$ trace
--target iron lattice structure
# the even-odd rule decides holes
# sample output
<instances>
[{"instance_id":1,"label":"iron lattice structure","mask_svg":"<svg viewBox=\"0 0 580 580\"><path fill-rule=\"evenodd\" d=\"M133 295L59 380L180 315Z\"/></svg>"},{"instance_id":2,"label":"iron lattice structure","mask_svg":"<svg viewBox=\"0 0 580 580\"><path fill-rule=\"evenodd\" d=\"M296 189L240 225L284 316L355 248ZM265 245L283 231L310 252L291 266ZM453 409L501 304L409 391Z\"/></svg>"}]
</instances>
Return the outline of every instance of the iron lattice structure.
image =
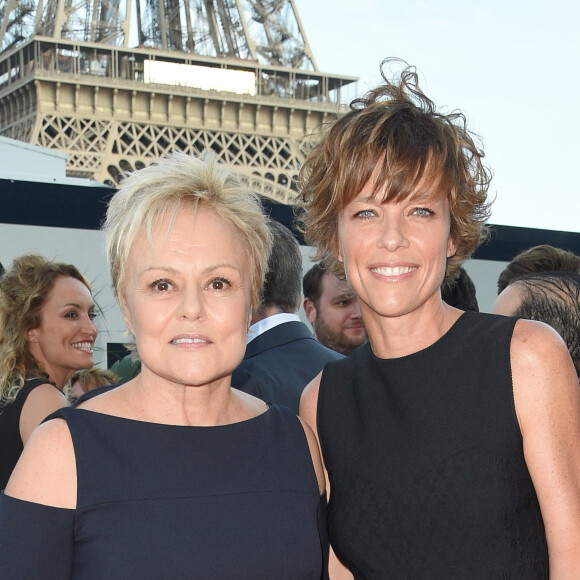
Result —
<instances>
[{"instance_id":1,"label":"iron lattice structure","mask_svg":"<svg viewBox=\"0 0 580 580\"><path fill-rule=\"evenodd\" d=\"M4 0L0 2L0 134L68 153L67 174L118 185L125 173L147 164L174 150L196 153L211 147L225 163L235 166L256 192L289 204L294 198L293 186L300 162L295 142L339 110L345 88L358 79L319 72L293 0Z\"/></svg>"}]
</instances>

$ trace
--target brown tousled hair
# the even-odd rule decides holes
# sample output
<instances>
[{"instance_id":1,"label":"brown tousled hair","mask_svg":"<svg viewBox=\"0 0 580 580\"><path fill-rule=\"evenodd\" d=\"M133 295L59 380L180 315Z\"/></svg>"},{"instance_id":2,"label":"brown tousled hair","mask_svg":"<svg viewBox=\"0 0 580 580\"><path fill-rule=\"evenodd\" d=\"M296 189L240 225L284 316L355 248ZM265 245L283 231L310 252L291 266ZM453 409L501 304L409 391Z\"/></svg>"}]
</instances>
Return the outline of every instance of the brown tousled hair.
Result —
<instances>
[{"instance_id":1,"label":"brown tousled hair","mask_svg":"<svg viewBox=\"0 0 580 580\"><path fill-rule=\"evenodd\" d=\"M385 187L384 200L399 201L412 195L424 178L434 177L435 193L448 198L451 215L451 235L457 249L456 254L448 259L446 279L452 279L463 262L468 259L487 234L485 223L491 214L487 194L492 173L482 163L484 153L476 144L477 138L467 130L465 116L456 110L446 115L437 111L435 105L420 89L416 70L398 59L387 59L380 65L384 83L351 103L349 111L320 129L320 133L304 143L310 150L301 169L299 180L302 189L299 198L298 221L308 243L318 248L314 260L322 260L336 275L344 277L343 265L333 256L337 243L337 216L363 188L378 166L378 173L374 187L376 194ZM397 81L389 81L384 73L385 65L395 62L405 65Z\"/></svg>"}]
</instances>

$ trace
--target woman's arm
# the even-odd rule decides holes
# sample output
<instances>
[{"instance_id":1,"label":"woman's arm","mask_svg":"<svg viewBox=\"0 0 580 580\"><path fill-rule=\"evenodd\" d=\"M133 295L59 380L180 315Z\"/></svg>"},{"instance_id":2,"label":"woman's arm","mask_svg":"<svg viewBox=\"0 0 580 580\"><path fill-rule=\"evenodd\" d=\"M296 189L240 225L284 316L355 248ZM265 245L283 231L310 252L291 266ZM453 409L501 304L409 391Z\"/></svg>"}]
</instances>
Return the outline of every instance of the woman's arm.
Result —
<instances>
[{"instance_id":1,"label":"woman's arm","mask_svg":"<svg viewBox=\"0 0 580 580\"><path fill-rule=\"evenodd\" d=\"M23 443L25 445L32 432L45 418L58 409L69 406L69 402L61 391L51 384L46 383L38 386L33 389L28 396L25 401L21 412L19 424L20 435Z\"/></svg>"},{"instance_id":2,"label":"woman's arm","mask_svg":"<svg viewBox=\"0 0 580 580\"><path fill-rule=\"evenodd\" d=\"M0 497L0 577L4 580L66 580L71 577L73 564L73 540L74 510L61 509L15 499L2 493Z\"/></svg>"},{"instance_id":3,"label":"woman's arm","mask_svg":"<svg viewBox=\"0 0 580 580\"><path fill-rule=\"evenodd\" d=\"M321 373L309 383L303 392L300 403L300 417L310 428L316 439L318 452L320 447L319 443L316 420L317 412L318 394L322 373ZM332 547L330 547L329 560L329 572L330 580L352 580L353 576L349 570L343 565L334 553ZM325 470L323 459L321 459L322 469L326 483L326 489L327 497L330 497L330 489L327 471ZM318 457L322 457L320 451Z\"/></svg>"},{"instance_id":4,"label":"woman's arm","mask_svg":"<svg viewBox=\"0 0 580 580\"><path fill-rule=\"evenodd\" d=\"M548 546L550 567L550 579L555 580L580 578L580 390L576 373L565 344L557 333L545 324L519 319L514 330L511 347L511 360L516 411L522 433L525 459L537 494L544 522Z\"/></svg>"},{"instance_id":5,"label":"woman's arm","mask_svg":"<svg viewBox=\"0 0 580 580\"><path fill-rule=\"evenodd\" d=\"M320 542L323 550L323 556L325 564L325 568L322 575L322 579L330 580L330 570L328 569L329 561L329 552L330 548L328 538L326 519L327 507L325 484L325 477L317 439L311 428L301 419L300 420L305 432L319 488L320 498L317 517Z\"/></svg>"},{"instance_id":6,"label":"woman's arm","mask_svg":"<svg viewBox=\"0 0 580 580\"><path fill-rule=\"evenodd\" d=\"M300 420L304 429L307 439L314 468L316 475L320 494L324 494L326 489L325 484L325 475L317 439L311 428L301 417Z\"/></svg>"},{"instance_id":7,"label":"woman's arm","mask_svg":"<svg viewBox=\"0 0 580 580\"><path fill-rule=\"evenodd\" d=\"M74 453L69 431L64 420L54 419L38 427L30 437L27 444L0 500L0 577L4 580L17 580L24 578L35 580L64 580L71 577L73 562L73 535L76 498L76 471Z\"/></svg>"},{"instance_id":8,"label":"woman's arm","mask_svg":"<svg viewBox=\"0 0 580 580\"><path fill-rule=\"evenodd\" d=\"M64 420L54 419L38 426L30 437L16 466L13 471L5 490L6 495L19 499L48 506L71 509L76 508L76 465L73 445L69 429Z\"/></svg>"}]
</instances>

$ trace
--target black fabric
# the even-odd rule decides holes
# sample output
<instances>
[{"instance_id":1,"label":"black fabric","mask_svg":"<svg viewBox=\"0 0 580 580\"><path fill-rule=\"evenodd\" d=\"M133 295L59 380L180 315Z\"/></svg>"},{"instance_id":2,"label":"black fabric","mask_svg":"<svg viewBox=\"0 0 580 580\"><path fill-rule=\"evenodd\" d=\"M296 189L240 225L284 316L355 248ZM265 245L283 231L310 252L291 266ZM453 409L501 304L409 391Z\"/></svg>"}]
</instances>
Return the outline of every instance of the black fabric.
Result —
<instances>
[{"instance_id":1,"label":"black fabric","mask_svg":"<svg viewBox=\"0 0 580 580\"><path fill-rule=\"evenodd\" d=\"M73 544L74 510L62 509L19 500L6 495L2 492L0 500L0 577L4 580L65 580L71 577Z\"/></svg>"},{"instance_id":2,"label":"black fabric","mask_svg":"<svg viewBox=\"0 0 580 580\"><path fill-rule=\"evenodd\" d=\"M43 379L32 379L25 381L23 386L19 391L14 402L6 405L0 408L0 489L4 489L17 462L23 450L23 444L20 433L20 418L23 406L27 398L33 389L48 382Z\"/></svg>"},{"instance_id":3,"label":"black fabric","mask_svg":"<svg viewBox=\"0 0 580 580\"><path fill-rule=\"evenodd\" d=\"M76 407L88 400L94 398L94 397L107 392L116 388L123 383L119 383L117 384L112 384L106 385L92 389L84 393L73 402L71 406Z\"/></svg>"},{"instance_id":4,"label":"black fabric","mask_svg":"<svg viewBox=\"0 0 580 580\"><path fill-rule=\"evenodd\" d=\"M298 413L301 394L306 386L323 368L327 362L342 359L343 355L335 352L320 344L314 337L305 324L299 321L291 321L277 325L258 336L247 345L244 359L232 375L232 386L266 401L286 405L296 413Z\"/></svg>"},{"instance_id":5,"label":"black fabric","mask_svg":"<svg viewBox=\"0 0 580 580\"><path fill-rule=\"evenodd\" d=\"M25 574L9 575L10 570L18 570L18 561L24 560L32 578L81 578L85 580L109 578L170 579L314 579L327 578L319 522L325 501L320 496L306 437L299 419L284 407L273 406L261 416L240 423L216 427L171 426L135 421L73 408L62 409L52 416L65 418L71 432L77 463L78 496L76 510L42 510L43 506L4 497L0 501L3 517L0 529L0 578L8 580L30 577ZM59 544L59 570L54 566L51 551ZM31 522L42 516L44 528L38 532ZM15 538L27 535L21 549ZM22 518L28 518L28 524L20 524Z\"/></svg>"},{"instance_id":6,"label":"black fabric","mask_svg":"<svg viewBox=\"0 0 580 580\"><path fill-rule=\"evenodd\" d=\"M335 551L359 579L531 579L548 577L547 546L538 501L523 455L523 445L513 401L509 347L516 319L472 312L464 313L446 335L425 350L397 359L377 359L368 344L359 348L347 359L326 366L321 380L317 420L323 455L330 479L329 536Z\"/></svg>"}]
</instances>

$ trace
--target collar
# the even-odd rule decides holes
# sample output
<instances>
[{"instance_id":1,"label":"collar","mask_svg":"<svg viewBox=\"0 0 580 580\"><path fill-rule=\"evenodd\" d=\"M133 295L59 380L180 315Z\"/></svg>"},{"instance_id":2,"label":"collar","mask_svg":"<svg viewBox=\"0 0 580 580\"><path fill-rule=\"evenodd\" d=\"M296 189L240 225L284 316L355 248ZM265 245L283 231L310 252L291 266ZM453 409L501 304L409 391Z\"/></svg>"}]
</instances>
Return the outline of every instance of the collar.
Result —
<instances>
[{"instance_id":1,"label":"collar","mask_svg":"<svg viewBox=\"0 0 580 580\"><path fill-rule=\"evenodd\" d=\"M294 321L300 321L300 317L296 314L286 313L280 313L265 318L251 325L247 335L247 344L265 332L283 323Z\"/></svg>"}]
</instances>

